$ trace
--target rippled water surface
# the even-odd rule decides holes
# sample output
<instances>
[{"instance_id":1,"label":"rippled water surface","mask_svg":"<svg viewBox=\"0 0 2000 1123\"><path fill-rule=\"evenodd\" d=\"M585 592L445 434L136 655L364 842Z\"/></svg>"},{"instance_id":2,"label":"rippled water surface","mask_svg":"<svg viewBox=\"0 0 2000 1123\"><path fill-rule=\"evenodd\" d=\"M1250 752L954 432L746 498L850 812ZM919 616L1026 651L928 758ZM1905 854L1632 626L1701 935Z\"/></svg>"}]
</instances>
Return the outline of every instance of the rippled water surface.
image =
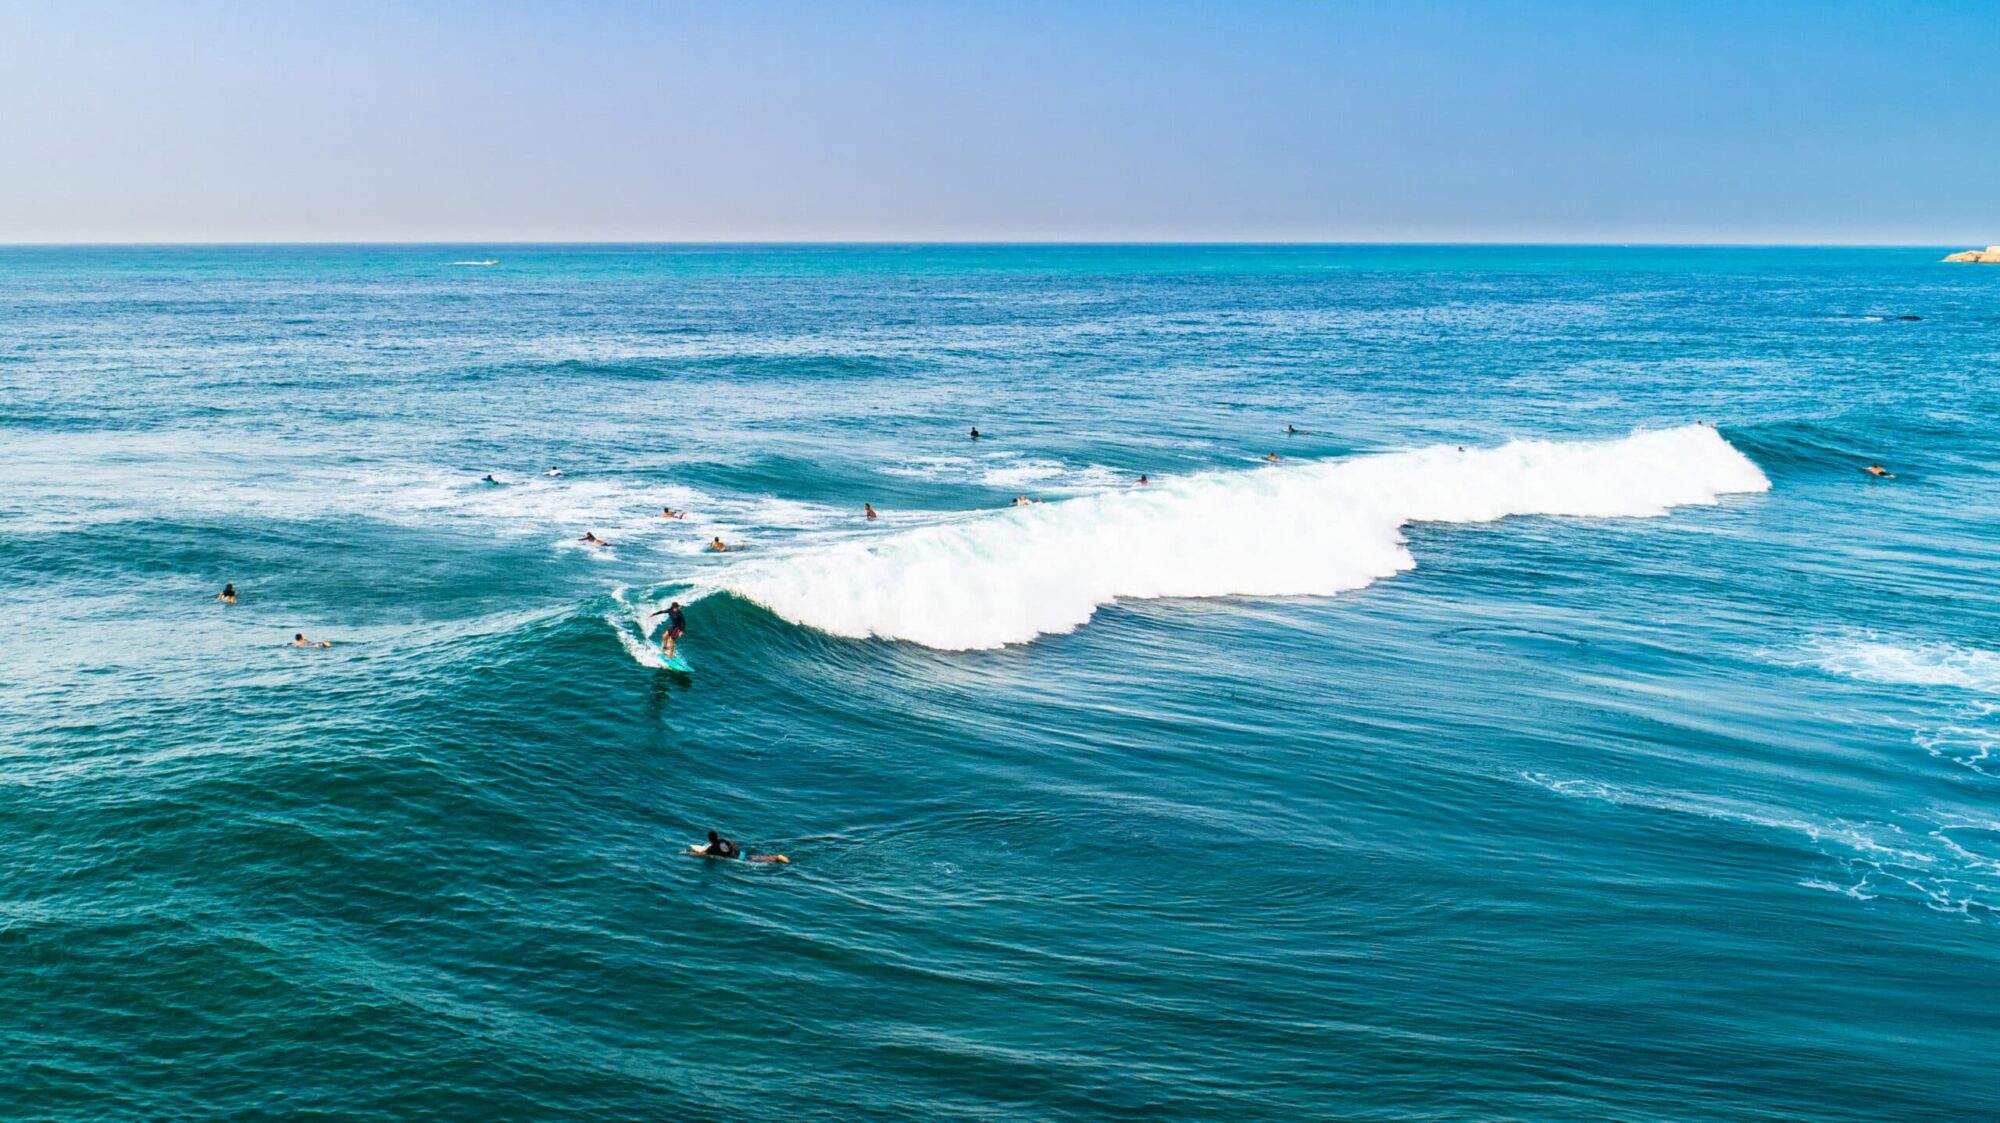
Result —
<instances>
[{"instance_id":1,"label":"rippled water surface","mask_svg":"<svg viewBox=\"0 0 2000 1123\"><path fill-rule=\"evenodd\" d=\"M2000 1048L2000 268L1947 267L1928 251L1484 248L272 247L0 249L0 1031L0 1115L10 1119L1976 1119L2000 1115L1991 1062ZM655 611L685 601L691 676L660 669ZM712 828L789 865L710 861L677 853Z\"/></svg>"}]
</instances>

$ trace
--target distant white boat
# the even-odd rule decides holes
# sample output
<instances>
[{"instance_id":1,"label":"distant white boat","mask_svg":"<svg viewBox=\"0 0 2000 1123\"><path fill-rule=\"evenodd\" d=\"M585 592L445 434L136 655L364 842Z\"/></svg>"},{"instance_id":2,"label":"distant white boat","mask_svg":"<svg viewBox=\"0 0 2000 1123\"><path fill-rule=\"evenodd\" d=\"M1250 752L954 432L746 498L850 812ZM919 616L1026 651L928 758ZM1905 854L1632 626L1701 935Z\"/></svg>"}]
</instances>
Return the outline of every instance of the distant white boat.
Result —
<instances>
[{"instance_id":1,"label":"distant white boat","mask_svg":"<svg viewBox=\"0 0 2000 1123\"><path fill-rule=\"evenodd\" d=\"M456 266L490 266L499 264L498 259L487 259L483 260L471 260L455 261L450 264Z\"/></svg>"}]
</instances>

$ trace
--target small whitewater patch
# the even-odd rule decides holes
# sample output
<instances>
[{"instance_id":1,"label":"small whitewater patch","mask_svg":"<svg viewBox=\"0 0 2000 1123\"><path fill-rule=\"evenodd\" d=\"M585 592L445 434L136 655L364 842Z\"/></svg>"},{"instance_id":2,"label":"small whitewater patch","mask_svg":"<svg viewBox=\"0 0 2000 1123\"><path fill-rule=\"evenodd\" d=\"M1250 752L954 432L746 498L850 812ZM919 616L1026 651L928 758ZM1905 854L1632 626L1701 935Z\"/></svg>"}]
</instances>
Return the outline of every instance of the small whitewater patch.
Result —
<instances>
[{"instance_id":1,"label":"small whitewater patch","mask_svg":"<svg viewBox=\"0 0 2000 1123\"><path fill-rule=\"evenodd\" d=\"M1588 517L1656 517L1684 505L1714 505L1725 494L1768 491L1770 483L1758 467L1708 426L1693 425L1598 442L1517 441L1496 448L1466 449L1443 446L1393 454L1213 472L979 515L860 540L846 539L730 568L723 586L792 621L839 636L899 639L947 650L990 649L1072 630L1118 598L1334 595L1414 567L1401 530L1411 522L1476 523L1530 514Z\"/></svg>"},{"instance_id":2,"label":"small whitewater patch","mask_svg":"<svg viewBox=\"0 0 2000 1123\"><path fill-rule=\"evenodd\" d=\"M1803 647L1806 662L1838 675L1874 683L1948 687L1977 693L2000 695L2000 653L1941 642L1892 642L1871 634L1813 637Z\"/></svg>"},{"instance_id":3,"label":"small whitewater patch","mask_svg":"<svg viewBox=\"0 0 2000 1123\"><path fill-rule=\"evenodd\" d=\"M980 456L967 455L918 457L880 469L886 474L943 483L965 484L1032 492L1074 493L1108 488L1131 479L1132 474L1099 464L1072 464L1052 459L1027 457L1012 453L997 453Z\"/></svg>"},{"instance_id":4,"label":"small whitewater patch","mask_svg":"<svg viewBox=\"0 0 2000 1123\"><path fill-rule=\"evenodd\" d=\"M1795 651L1775 657L1782 664L1811 667L1857 681L1909 689L1922 702L1918 713L1892 722L1909 730L1910 742L1931 757L1958 765L1989 780L2000 776L2000 703L1990 699L2000 695L2000 653L1941 642L1898 641L1870 633L1814 636Z\"/></svg>"}]
</instances>

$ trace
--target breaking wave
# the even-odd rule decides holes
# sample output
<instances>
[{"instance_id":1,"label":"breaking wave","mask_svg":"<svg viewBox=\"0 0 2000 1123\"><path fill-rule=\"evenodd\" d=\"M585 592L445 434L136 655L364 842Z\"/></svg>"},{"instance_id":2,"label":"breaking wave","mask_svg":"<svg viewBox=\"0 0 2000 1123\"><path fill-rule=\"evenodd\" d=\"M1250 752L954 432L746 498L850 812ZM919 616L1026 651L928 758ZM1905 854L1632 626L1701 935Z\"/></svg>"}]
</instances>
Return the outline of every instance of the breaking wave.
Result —
<instances>
[{"instance_id":1,"label":"breaking wave","mask_svg":"<svg viewBox=\"0 0 2000 1123\"><path fill-rule=\"evenodd\" d=\"M725 575L724 587L800 624L840 636L900 639L951 650L992 648L1075 629L1116 598L1327 595L1358 588L1414 566L1401 531L1411 522L1480 523L1515 515L1655 517L1677 506L1715 504L1723 494L1769 490L1764 473L1709 426L1693 425L1598 442L1515 441L1497 448L1463 450L1445 446L1381 455L1197 475L1137 488L1006 510L744 564Z\"/></svg>"}]
</instances>

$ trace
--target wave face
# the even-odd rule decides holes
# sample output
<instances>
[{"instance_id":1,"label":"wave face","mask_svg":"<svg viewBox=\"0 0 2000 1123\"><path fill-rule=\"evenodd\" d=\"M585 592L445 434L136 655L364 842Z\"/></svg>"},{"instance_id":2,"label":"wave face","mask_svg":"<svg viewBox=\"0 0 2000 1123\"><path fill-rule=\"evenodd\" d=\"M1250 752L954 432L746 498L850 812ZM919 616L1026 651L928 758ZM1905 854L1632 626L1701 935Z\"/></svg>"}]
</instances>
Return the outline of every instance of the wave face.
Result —
<instances>
[{"instance_id":1,"label":"wave face","mask_svg":"<svg viewBox=\"0 0 2000 1123\"><path fill-rule=\"evenodd\" d=\"M791 620L835 635L906 640L949 651L992 648L1072 630L1118 598L1333 595L1415 567L1401 532L1411 522L1482 523L1516 515L1651 518L1678 506L1714 504L1724 494L1768 491L1770 483L1758 467L1708 426L1693 425L1600 442L1515 441L1496 448L1464 450L1446 446L1344 460L1198 475L1146 487L1003 511L862 542L846 542L731 570L724 586Z\"/></svg>"}]
</instances>

